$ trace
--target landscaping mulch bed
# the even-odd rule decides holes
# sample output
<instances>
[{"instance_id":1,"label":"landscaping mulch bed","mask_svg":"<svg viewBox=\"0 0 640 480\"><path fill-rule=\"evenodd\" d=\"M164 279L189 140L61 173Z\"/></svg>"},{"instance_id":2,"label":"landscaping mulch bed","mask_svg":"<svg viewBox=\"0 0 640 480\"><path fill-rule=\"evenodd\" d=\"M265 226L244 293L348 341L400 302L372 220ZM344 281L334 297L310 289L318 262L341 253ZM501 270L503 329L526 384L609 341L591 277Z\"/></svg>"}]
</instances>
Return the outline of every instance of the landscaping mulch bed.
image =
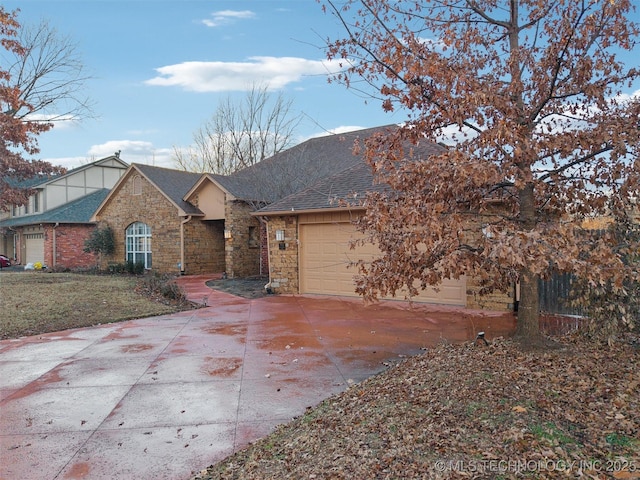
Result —
<instances>
[{"instance_id":1,"label":"landscaping mulch bed","mask_svg":"<svg viewBox=\"0 0 640 480\"><path fill-rule=\"evenodd\" d=\"M219 279L206 282L206 285L211 288L245 298L260 298L267 295L264 285L269 282L267 277L249 277L247 278Z\"/></svg>"}]
</instances>

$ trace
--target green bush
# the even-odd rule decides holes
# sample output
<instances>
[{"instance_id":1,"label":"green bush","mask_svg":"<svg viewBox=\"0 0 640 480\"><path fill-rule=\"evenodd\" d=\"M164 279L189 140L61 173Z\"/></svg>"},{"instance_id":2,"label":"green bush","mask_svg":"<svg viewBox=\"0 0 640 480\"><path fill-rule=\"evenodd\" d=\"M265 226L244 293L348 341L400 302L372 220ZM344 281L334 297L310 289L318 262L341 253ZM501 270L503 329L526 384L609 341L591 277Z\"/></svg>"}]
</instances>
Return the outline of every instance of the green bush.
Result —
<instances>
[{"instance_id":1,"label":"green bush","mask_svg":"<svg viewBox=\"0 0 640 480\"><path fill-rule=\"evenodd\" d=\"M97 253L103 255L111 255L115 250L115 240L113 232L109 225L101 228L99 227L93 230L89 238L86 239L83 251L89 253Z\"/></svg>"},{"instance_id":2,"label":"green bush","mask_svg":"<svg viewBox=\"0 0 640 480\"><path fill-rule=\"evenodd\" d=\"M143 262L137 262L127 261L124 263L110 263L108 266L108 273L113 274L120 274L141 275L145 273L145 268Z\"/></svg>"},{"instance_id":3,"label":"green bush","mask_svg":"<svg viewBox=\"0 0 640 480\"><path fill-rule=\"evenodd\" d=\"M144 264L143 262L137 262L127 261L124 265L124 271L127 273L134 275L141 275L145 273L145 269Z\"/></svg>"}]
</instances>

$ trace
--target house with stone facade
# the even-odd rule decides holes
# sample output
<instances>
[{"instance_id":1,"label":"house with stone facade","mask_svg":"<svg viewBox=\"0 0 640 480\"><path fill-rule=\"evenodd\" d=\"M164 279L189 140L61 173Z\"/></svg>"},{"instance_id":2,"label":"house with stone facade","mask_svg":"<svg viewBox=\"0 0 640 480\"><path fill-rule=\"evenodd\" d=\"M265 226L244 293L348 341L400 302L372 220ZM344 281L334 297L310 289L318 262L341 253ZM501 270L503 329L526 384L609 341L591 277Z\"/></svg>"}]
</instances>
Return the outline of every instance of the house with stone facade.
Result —
<instances>
[{"instance_id":1,"label":"house with stone facade","mask_svg":"<svg viewBox=\"0 0 640 480\"><path fill-rule=\"evenodd\" d=\"M116 154L90 163L56 176L36 177L20 183L23 187L33 189L34 193L25 205L13 205L0 221L0 253L13 259L13 263L22 265L39 262L51 268L87 268L95 265L96 259L94 254L83 252L84 243L96 226L91 220L93 213L129 166Z\"/></svg>"},{"instance_id":2,"label":"house with stone facade","mask_svg":"<svg viewBox=\"0 0 640 480\"><path fill-rule=\"evenodd\" d=\"M111 228L115 239L115 253L110 256L103 256L104 263L142 263L146 269L162 273L196 273L224 271L224 251L223 222L209 216L195 204L186 201L183 197L200 178L199 174L133 163L97 208L92 218L101 228L107 226Z\"/></svg>"},{"instance_id":3,"label":"house with stone facade","mask_svg":"<svg viewBox=\"0 0 640 480\"><path fill-rule=\"evenodd\" d=\"M133 163L95 211L92 219L100 225L110 227L114 233L116 249L113 255L103 258L104 264L131 262L144 264L145 269L159 273L176 274L225 273L231 277L260 276L264 258L261 253L261 221L250 214L255 208L250 197L245 197L241 187L243 183L221 175L194 173Z\"/></svg>"},{"instance_id":4,"label":"house with stone facade","mask_svg":"<svg viewBox=\"0 0 640 480\"><path fill-rule=\"evenodd\" d=\"M266 240L266 219L254 213L259 209L359 161L352 153L355 139L365 138L378 129L370 129L311 139L231 175L199 174L133 163L97 209L91 220L103 225L108 225L114 232L117 247L113 255L102 260L107 263L142 262L147 269L160 273L196 274L203 273L225 273L232 278L267 275L269 255Z\"/></svg>"},{"instance_id":5,"label":"house with stone facade","mask_svg":"<svg viewBox=\"0 0 640 480\"><path fill-rule=\"evenodd\" d=\"M371 259L380 254L374 244L359 245L351 249L352 241L362 237L352 222L366 211L366 207L363 202L368 192L385 189L389 186L375 183L371 169L360 156L344 152L345 167L309 186L264 207L253 214L262 217L267 225L267 239L269 255L269 288L275 293L356 296L354 276L358 272L349 265L356 261ZM497 310L514 310L514 292L479 295L480 286L476 279L464 277L444 281L441 285L421 291L412 301ZM426 142L419 147L421 157L426 158L444 148L439 145ZM323 148L322 144L336 141L331 137L323 137L315 148ZM370 135L371 131L356 132L363 136ZM481 227L478 221L478 233Z\"/></svg>"}]
</instances>

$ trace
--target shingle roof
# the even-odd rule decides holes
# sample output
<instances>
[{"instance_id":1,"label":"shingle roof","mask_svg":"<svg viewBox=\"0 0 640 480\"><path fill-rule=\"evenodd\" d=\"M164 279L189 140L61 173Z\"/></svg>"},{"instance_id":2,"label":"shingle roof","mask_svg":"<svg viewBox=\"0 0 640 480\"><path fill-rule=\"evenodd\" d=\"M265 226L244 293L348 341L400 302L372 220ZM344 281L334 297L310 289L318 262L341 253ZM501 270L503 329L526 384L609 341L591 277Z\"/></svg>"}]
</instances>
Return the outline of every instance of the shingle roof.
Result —
<instances>
[{"instance_id":1,"label":"shingle roof","mask_svg":"<svg viewBox=\"0 0 640 480\"><path fill-rule=\"evenodd\" d=\"M346 206L359 206L368 191L386 189L386 185L373 185L373 176L370 166L362 162L334 175L318 182L307 188L286 197L259 210L261 214L285 213L286 212L338 208Z\"/></svg>"},{"instance_id":2,"label":"shingle roof","mask_svg":"<svg viewBox=\"0 0 640 480\"><path fill-rule=\"evenodd\" d=\"M201 176L201 174L170 169L140 164L133 164L138 171L139 171L159 189L166 196L187 214L202 215L202 211L190 203L182 199Z\"/></svg>"},{"instance_id":3,"label":"shingle roof","mask_svg":"<svg viewBox=\"0 0 640 480\"><path fill-rule=\"evenodd\" d=\"M375 133L397 128L394 124L385 126L313 138L240 171L219 180L222 186L236 197L243 200L270 203L292 194L334 174L361 162L361 157L353 154L355 139L365 139Z\"/></svg>"},{"instance_id":4,"label":"shingle roof","mask_svg":"<svg viewBox=\"0 0 640 480\"><path fill-rule=\"evenodd\" d=\"M8 185L12 187L24 189L34 188L51 180L60 176L61 175L44 175L40 174L33 177L25 179L20 180L16 180L10 177L6 179Z\"/></svg>"},{"instance_id":5,"label":"shingle roof","mask_svg":"<svg viewBox=\"0 0 640 480\"><path fill-rule=\"evenodd\" d=\"M361 207L367 192L388 190L389 186L385 184L375 183L373 173L369 164L365 163L362 157L354 157L356 163L350 167L270 204L258 211L259 214L272 214L277 213L282 214L287 212L352 207ZM425 159L445 148L437 144L426 141L414 148L415 159Z\"/></svg>"},{"instance_id":6,"label":"shingle roof","mask_svg":"<svg viewBox=\"0 0 640 480\"><path fill-rule=\"evenodd\" d=\"M0 227L12 227L36 224L49 223L91 223L91 217L98 207L109 193L109 189L101 189L92 193L53 209L40 214L29 215L7 219L0 222Z\"/></svg>"}]
</instances>

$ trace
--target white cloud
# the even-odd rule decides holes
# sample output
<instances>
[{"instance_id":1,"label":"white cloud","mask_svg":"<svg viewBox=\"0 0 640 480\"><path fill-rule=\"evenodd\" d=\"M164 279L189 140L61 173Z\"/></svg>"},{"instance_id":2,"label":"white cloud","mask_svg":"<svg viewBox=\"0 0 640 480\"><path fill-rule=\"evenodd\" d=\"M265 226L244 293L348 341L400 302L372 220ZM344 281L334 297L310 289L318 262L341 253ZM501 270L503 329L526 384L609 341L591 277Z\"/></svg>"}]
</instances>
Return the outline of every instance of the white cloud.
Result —
<instances>
[{"instance_id":1,"label":"white cloud","mask_svg":"<svg viewBox=\"0 0 640 480\"><path fill-rule=\"evenodd\" d=\"M448 146L452 146L475 137L477 133L468 127L465 126L461 127L457 125L448 125L435 132L435 136L434 138L436 142L442 143Z\"/></svg>"},{"instance_id":2,"label":"white cloud","mask_svg":"<svg viewBox=\"0 0 640 480\"><path fill-rule=\"evenodd\" d=\"M86 164L90 163L90 159L86 157L58 157L54 158L42 158L41 160L48 162L55 166L63 167L69 170L73 169Z\"/></svg>"},{"instance_id":3,"label":"white cloud","mask_svg":"<svg viewBox=\"0 0 640 480\"><path fill-rule=\"evenodd\" d=\"M334 128L314 134L309 137L305 139L321 137L336 134L346 133L365 129L370 127L356 126L339 126Z\"/></svg>"},{"instance_id":4,"label":"white cloud","mask_svg":"<svg viewBox=\"0 0 640 480\"><path fill-rule=\"evenodd\" d=\"M303 76L312 75L328 75L330 68L331 62L292 57L278 57L257 56L248 58L245 62L202 62L194 61L160 67L156 69L159 75L146 81L146 85L161 86L178 86L190 91L205 92L243 91L248 90L257 82L268 84L270 89L280 89L290 83L299 81Z\"/></svg>"},{"instance_id":5,"label":"white cloud","mask_svg":"<svg viewBox=\"0 0 640 480\"><path fill-rule=\"evenodd\" d=\"M120 158L127 163L138 163L166 167L173 167L172 150L167 148L156 148L151 142L130 140L112 140L101 144L92 146L88 151L88 155L92 161L112 155L116 152L120 150Z\"/></svg>"},{"instance_id":6,"label":"white cloud","mask_svg":"<svg viewBox=\"0 0 640 480\"><path fill-rule=\"evenodd\" d=\"M175 164L173 158L173 150L169 148L155 148L151 142L126 140L113 140L97 145L92 145L85 156L65 157L59 157L41 158L53 165L63 167L69 170L88 164L100 159L110 156L119 151L121 160L129 164L134 163L145 164L168 168L175 168Z\"/></svg>"},{"instance_id":7,"label":"white cloud","mask_svg":"<svg viewBox=\"0 0 640 480\"><path fill-rule=\"evenodd\" d=\"M255 13L249 10L238 11L230 10L215 11L211 14L211 18L203 19L202 23L209 27L217 27L231 24L238 20L254 18L256 16Z\"/></svg>"}]
</instances>

